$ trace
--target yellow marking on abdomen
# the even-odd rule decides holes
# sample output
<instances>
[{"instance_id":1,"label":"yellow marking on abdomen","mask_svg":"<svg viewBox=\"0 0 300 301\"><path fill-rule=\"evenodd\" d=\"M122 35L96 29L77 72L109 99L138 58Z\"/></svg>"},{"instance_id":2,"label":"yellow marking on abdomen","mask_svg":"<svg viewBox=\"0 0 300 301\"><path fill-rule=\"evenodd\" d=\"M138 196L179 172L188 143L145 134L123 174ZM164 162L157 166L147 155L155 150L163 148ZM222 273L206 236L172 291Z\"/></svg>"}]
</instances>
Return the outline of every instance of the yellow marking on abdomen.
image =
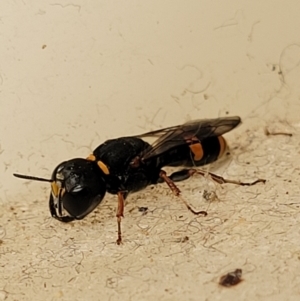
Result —
<instances>
[{"instance_id":1,"label":"yellow marking on abdomen","mask_svg":"<svg viewBox=\"0 0 300 301\"><path fill-rule=\"evenodd\" d=\"M202 146L200 142L198 143L190 144L189 146L191 150L194 155L194 160L197 161L201 160L203 158L203 154L204 154Z\"/></svg>"}]
</instances>

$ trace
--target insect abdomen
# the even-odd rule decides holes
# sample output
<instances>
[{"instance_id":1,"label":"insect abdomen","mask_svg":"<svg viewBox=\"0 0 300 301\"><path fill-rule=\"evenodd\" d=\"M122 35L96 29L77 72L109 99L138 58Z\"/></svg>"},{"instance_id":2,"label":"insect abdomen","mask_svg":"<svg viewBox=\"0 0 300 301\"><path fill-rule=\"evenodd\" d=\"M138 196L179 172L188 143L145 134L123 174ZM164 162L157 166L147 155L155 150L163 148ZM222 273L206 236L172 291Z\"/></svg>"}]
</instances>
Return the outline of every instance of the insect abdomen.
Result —
<instances>
[{"instance_id":1,"label":"insect abdomen","mask_svg":"<svg viewBox=\"0 0 300 301\"><path fill-rule=\"evenodd\" d=\"M190 163L192 166L197 165L195 166L200 166L208 164L213 162L220 158L224 153L226 149L226 142L222 135L217 137L212 137L205 139L201 142L198 142L194 144L189 146L190 148Z\"/></svg>"},{"instance_id":2,"label":"insect abdomen","mask_svg":"<svg viewBox=\"0 0 300 301\"><path fill-rule=\"evenodd\" d=\"M193 140L193 142L182 145L170 150L160 158L161 166L184 166L188 167L197 166L202 166L211 163L215 161L223 155L226 149L226 140L221 136L216 137L210 137L205 139L200 142L197 138Z\"/></svg>"}]
</instances>

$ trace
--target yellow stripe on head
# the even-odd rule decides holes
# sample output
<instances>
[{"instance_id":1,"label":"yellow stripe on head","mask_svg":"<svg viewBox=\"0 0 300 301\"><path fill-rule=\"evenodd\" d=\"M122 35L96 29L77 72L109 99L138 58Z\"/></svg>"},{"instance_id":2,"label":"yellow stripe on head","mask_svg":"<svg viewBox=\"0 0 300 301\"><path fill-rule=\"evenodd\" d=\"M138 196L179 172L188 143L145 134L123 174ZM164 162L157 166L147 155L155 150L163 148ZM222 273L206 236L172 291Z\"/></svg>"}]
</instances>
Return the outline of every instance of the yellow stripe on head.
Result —
<instances>
[{"instance_id":1,"label":"yellow stripe on head","mask_svg":"<svg viewBox=\"0 0 300 301\"><path fill-rule=\"evenodd\" d=\"M51 181L51 190L54 196L57 197L58 197L59 192L59 188L54 180L52 183Z\"/></svg>"}]
</instances>

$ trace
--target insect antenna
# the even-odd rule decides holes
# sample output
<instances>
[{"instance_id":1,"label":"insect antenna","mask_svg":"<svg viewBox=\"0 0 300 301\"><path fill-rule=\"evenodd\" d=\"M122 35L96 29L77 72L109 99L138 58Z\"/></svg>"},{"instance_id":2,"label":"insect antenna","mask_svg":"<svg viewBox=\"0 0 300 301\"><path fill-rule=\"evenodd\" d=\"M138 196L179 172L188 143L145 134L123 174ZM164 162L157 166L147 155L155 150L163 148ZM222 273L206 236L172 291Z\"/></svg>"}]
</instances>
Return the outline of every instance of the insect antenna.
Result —
<instances>
[{"instance_id":1,"label":"insect antenna","mask_svg":"<svg viewBox=\"0 0 300 301\"><path fill-rule=\"evenodd\" d=\"M13 175L18 178L24 179L38 181L47 182L51 182L54 180L42 178L33 176L23 175L15 173Z\"/></svg>"}]
</instances>

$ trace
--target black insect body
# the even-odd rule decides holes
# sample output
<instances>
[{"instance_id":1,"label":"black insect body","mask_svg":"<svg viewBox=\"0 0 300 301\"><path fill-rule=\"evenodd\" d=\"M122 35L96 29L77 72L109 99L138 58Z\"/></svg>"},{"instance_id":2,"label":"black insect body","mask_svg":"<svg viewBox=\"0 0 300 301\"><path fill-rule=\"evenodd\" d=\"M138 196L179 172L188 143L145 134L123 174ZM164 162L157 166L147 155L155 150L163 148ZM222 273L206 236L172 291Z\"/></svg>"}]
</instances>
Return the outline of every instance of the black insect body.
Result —
<instances>
[{"instance_id":1,"label":"black insect body","mask_svg":"<svg viewBox=\"0 0 300 301\"><path fill-rule=\"evenodd\" d=\"M220 286L229 287L239 284L242 280L242 269L236 269L236 270L231 272L227 274L222 276L219 281Z\"/></svg>"},{"instance_id":2,"label":"black insect body","mask_svg":"<svg viewBox=\"0 0 300 301\"><path fill-rule=\"evenodd\" d=\"M180 196L180 191L174 182L184 180L195 174L204 175L208 173L190 167L201 166L215 161L223 154L226 148L226 143L222 135L236 127L241 121L239 117L226 117L222 118L191 121L182 125L166 128L136 136L119 138L106 141L94 150L93 154L86 159L78 158L66 161L60 164L54 169L51 179L47 179L29 176L13 174L17 177L25 179L51 182L51 192L49 202L50 211L52 216L62 222L67 222L83 218L98 206L107 192L118 195L118 206L117 211L118 233L117 243L120 244L122 240L121 231L121 220L124 210L124 201L129 194L143 189L152 184L166 182L175 195ZM259 182L265 182L265 180L258 180L252 183L244 183L237 181L227 180L209 172L210 177L220 184L227 183L242 185L253 185ZM188 167L168 176L162 168L166 166ZM144 137L157 137L156 141L151 145L144 141ZM204 211L196 212L183 200L189 210L196 214L208 214Z\"/></svg>"},{"instance_id":3,"label":"black insect body","mask_svg":"<svg viewBox=\"0 0 300 301\"><path fill-rule=\"evenodd\" d=\"M106 188L109 193L116 194L121 191L129 193L141 190L151 184L155 184L159 176L158 175L156 160L149 160L145 163L134 166L131 163L134 158L151 147L148 143L137 137L125 137L121 138L109 140L97 147L89 158L89 159L97 162L105 178Z\"/></svg>"}]
</instances>

